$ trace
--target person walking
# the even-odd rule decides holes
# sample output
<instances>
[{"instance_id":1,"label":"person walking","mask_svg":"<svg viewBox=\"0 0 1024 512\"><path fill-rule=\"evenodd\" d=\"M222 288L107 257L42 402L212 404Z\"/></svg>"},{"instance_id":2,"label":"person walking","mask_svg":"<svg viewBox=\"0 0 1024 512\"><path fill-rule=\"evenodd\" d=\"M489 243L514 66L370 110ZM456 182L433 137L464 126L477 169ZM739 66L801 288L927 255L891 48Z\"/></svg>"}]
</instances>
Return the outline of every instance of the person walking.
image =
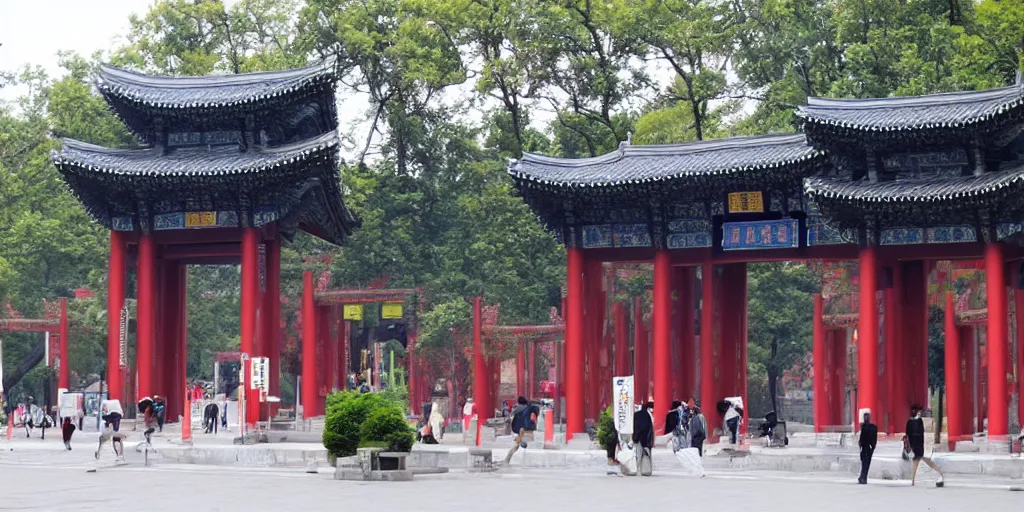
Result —
<instances>
[{"instance_id":1,"label":"person walking","mask_svg":"<svg viewBox=\"0 0 1024 512\"><path fill-rule=\"evenodd\" d=\"M724 415L725 424L730 436L730 443L734 445L737 444L738 438L739 426L743 418L743 412L744 406L742 397L728 397L723 401L728 405Z\"/></svg>"},{"instance_id":2,"label":"person walking","mask_svg":"<svg viewBox=\"0 0 1024 512\"><path fill-rule=\"evenodd\" d=\"M651 451L654 447L655 433L653 413L654 407L654 401L648 401L642 407L633 417L633 433L632 440L634 444L639 450L637 460L637 465L639 473L644 476L650 476L653 470L651 457L652 455Z\"/></svg>"},{"instance_id":3,"label":"person walking","mask_svg":"<svg viewBox=\"0 0 1024 512\"><path fill-rule=\"evenodd\" d=\"M690 421L690 429L691 447L698 449L698 455L702 457L703 451L703 445L707 435L707 421L699 406L694 405L692 415Z\"/></svg>"},{"instance_id":4,"label":"person walking","mask_svg":"<svg viewBox=\"0 0 1024 512\"><path fill-rule=\"evenodd\" d=\"M504 462L507 466L512 457L518 450L521 446L524 450L527 446L525 439L525 435L528 425L531 408L526 398L520 395L517 400L517 405L512 409L511 416L511 428L514 435L514 445L509 451Z\"/></svg>"},{"instance_id":5,"label":"person walking","mask_svg":"<svg viewBox=\"0 0 1024 512\"><path fill-rule=\"evenodd\" d=\"M919 465L922 460L939 475L935 485L940 488L944 486L944 476L942 472L930 457L926 457L924 448L925 438L925 429L923 420L921 416L922 407L917 404L911 405L911 415L906 424L904 440L904 450L912 452L913 458L911 476L911 485L914 486L916 481L916 475Z\"/></svg>"},{"instance_id":6,"label":"person walking","mask_svg":"<svg viewBox=\"0 0 1024 512\"><path fill-rule=\"evenodd\" d=\"M64 417L62 421L62 439L64 443L66 450L70 451L72 449L70 443L72 435L76 428L74 421L71 417Z\"/></svg>"},{"instance_id":7,"label":"person walking","mask_svg":"<svg viewBox=\"0 0 1024 512\"><path fill-rule=\"evenodd\" d=\"M859 441L861 466L861 470L858 483L863 485L867 483L867 478L873 454L877 444L877 438L878 430L876 425L871 422L871 415L867 411L864 415Z\"/></svg>"}]
</instances>

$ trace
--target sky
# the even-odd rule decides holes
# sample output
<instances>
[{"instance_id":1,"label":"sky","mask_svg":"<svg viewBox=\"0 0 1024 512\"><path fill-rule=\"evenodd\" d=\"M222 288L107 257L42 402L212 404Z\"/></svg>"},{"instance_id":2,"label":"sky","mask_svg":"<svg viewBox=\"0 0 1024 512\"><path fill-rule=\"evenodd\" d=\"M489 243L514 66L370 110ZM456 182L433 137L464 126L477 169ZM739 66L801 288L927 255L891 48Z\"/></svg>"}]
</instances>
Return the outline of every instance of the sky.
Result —
<instances>
[{"instance_id":1,"label":"sky","mask_svg":"<svg viewBox=\"0 0 1024 512\"><path fill-rule=\"evenodd\" d=\"M51 74L58 73L57 52L61 50L73 50L87 57L97 50L108 50L118 44L118 38L127 32L129 16L133 13L144 13L153 0L0 0L0 70L16 70L29 63L43 66ZM8 92L0 92L2 99L11 99Z\"/></svg>"}]
</instances>

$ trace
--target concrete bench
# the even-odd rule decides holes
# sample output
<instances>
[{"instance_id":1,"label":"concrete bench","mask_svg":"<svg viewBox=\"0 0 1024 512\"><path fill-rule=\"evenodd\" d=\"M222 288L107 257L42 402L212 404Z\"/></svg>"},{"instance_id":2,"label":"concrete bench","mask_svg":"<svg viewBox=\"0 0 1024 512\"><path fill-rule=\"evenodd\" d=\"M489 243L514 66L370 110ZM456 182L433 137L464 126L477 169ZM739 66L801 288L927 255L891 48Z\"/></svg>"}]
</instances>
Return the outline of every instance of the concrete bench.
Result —
<instances>
[{"instance_id":1,"label":"concrete bench","mask_svg":"<svg viewBox=\"0 0 1024 512\"><path fill-rule=\"evenodd\" d=\"M410 453L406 452L382 452L377 453L378 460L383 459L397 459L397 467L391 468L389 469L398 470L406 470L406 460Z\"/></svg>"},{"instance_id":2,"label":"concrete bench","mask_svg":"<svg viewBox=\"0 0 1024 512\"><path fill-rule=\"evenodd\" d=\"M469 455L472 461L473 468L482 471L490 471L494 469L493 457L493 453L490 449L478 448L469 448Z\"/></svg>"}]
</instances>

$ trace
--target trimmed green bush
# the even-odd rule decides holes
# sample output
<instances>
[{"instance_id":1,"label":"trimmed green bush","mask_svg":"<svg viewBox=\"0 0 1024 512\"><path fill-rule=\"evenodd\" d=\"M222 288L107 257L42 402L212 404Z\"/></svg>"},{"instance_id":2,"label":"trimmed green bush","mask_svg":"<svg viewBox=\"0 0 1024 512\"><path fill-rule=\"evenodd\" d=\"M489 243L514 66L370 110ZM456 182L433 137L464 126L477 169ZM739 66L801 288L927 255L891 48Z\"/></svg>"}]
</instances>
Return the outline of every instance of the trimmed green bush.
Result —
<instances>
[{"instance_id":1,"label":"trimmed green bush","mask_svg":"<svg viewBox=\"0 0 1024 512\"><path fill-rule=\"evenodd\" d=\"M404 452L410 451L413 443L413 432L406 421L400 409L393 407L385 407L374 411L361 426L360 436L361 442L382 441L388 444L387 448L389 451Z\"/></svg>"},{"instance_id":2,"label":"trimmed green bush","mask_svg":"<svg viewBox=\"0 0 1024 512\"><path fill-rule=\"evenodd\" d=\"M608 407L606 410L602 411L599 417L597 432L597 440L602 448L614 443L618 441L615 431L614 421L612 417L612 407Z\"/></svg>"},{"instance_id":3,"label":"trimmed green bush","mask_svg":"<svg viewBox=\"0 0 1024 512\"><path fill-rule=\"evenodd\" d=\"M402 412L397 409L392 401L377 394L369 393L365 394L335 393L339 395L327 412L322 440L329 453L339 457L344 457L354 455L362 439L361 433L363 424L377 409L389 409L397 412L400 417ZM371 440L386 441L383 439L369 439Z\"/></svg>"}]
</instances>

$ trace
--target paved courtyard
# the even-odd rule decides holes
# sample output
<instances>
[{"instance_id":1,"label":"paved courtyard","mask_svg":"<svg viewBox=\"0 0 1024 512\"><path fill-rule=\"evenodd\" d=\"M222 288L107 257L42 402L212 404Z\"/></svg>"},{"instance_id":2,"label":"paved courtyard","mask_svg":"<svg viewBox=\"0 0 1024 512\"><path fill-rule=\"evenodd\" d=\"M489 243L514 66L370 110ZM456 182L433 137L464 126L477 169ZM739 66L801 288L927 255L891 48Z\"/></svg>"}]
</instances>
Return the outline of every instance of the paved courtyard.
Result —
<instances>
[{"instance_id":1,"label":"paved courtyard","mask_svg":"<svg viewBox=\"0 0 1024 512\"><path fill-rule=\"evenodd\" d=\"M98 510L183 511L236 511L351 510L354 505L375 510L466 511L525 506L543 510L636 510L639 503L643 510L698 507L709 511L724 506L723 500L734 500L745 508L779 509L787 512L923 510L960 512L982 508L988 512L1021 510L1024 494L1005 490L1007 486L985 481L949 482L945 489L935 489L930 479L913 489L905 482L879 482L863 487L829 474L809 475L713 472L704 480L661 472L650 478L609 476L598 470L506 470L490 474L458 472L446 475L420 477L409 483L371 483L334 481L328 473L308 474L300 470L264 470L248 468L161 464L149 467L134 463L112 468L108 459L94 474L86 471L97 465L54 455L49 462L0 462L0 478L4 491L0 510L80 511ZM528 499L526 506L517 502L521 497Z\"/></svg>"}]
</instances>

